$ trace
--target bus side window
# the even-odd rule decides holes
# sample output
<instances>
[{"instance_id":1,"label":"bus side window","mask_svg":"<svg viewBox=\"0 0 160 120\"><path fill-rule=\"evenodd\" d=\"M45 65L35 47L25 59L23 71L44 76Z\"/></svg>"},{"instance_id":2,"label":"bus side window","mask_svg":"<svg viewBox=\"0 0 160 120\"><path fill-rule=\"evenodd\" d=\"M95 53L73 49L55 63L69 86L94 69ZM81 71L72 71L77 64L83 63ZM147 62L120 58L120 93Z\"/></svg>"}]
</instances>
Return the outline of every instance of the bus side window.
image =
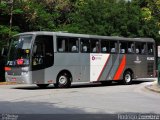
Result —
<instances>
[{"instance_id":1,"label":"bus side window","mask_svg":"<svg viewBox=\"0 0 160 120\"><path fill-rule=\"evenodd\" d=\"M81 41L81 52L84 53L89 53L90 51L90 40L86 38L82 38Z\"/></svg>"},{"instance_id":2,"label":"bus side window","mask_svg":"<svg viewBox=\"0 0 160 120\"><path fill-rule=\"evenodd\" d=\"M141 50L140 52L141 48L141 43L137 42L135 45L136 54L140 54Z\"/></svg>"},{"instance_id":3,"label":"bus side window","mask_svg":"<svg viewBox=\"0 0 160 120\"><path fill-rule=\"evenodd\" d=\"M81 51L86 52L87 52L87 46L83 46L83 50Z\"/></svg>"},{"instance_id":4,"label":"bus side window","mask_svg":"<svg viewBox=\"0 0 160 120\"><path fill-rule=\"evenodd\" d=\"M127 47L127 43L125 42L120 42L119 45L119 52L122 54L126 53L127 49L126 51Z\"/></svg>"},{"instance_id":5,"label":"bus side window","mask_svg":"<svg viewBox=\"0 0 160 120\"><path fill-rule=\"evenodd\" d=\"M133 42L129 42L128 45L128 53L134 53L134 43Z\"/></svg>"},{"instance_id":6,"label":"bus side window","mask_svg":"<svg viewBox=\"0 0 160 120\"><path fill-rule=\"evenodd\" d=\"M146 54L146 43L142 43L141 48L141 54Z\"/></svg>"},{"instance_id":7,"label":"bus side window","mask_svg":"<svg viewBox=\"0 0 160 120\"><path fill-rule=\"evenodd\" d=\"M117 51L117 41L110 41L110 52L112 53L116 53Z\"/></svg>"},{"instance_id":8,"label":"bus side window","mask_svg":"<svg viewBox=\"0 0 160 120\"><path fill-rule=\"evenodd\" d=\"M104 53L108 53L109 51L109 41L107 40L101 40L101 52Z\"/></svg>"},{"instance_id":9,"label":"bus side window","mask_svg":"<svg viewBox=\"0 0 160 120\"><path fill-rule=\"evenodd\" d=\"M147 51L149 55L153 55L153 43L148 43L147 45L148 47L147 48L148 50Z\"/></svg>"},{"instance_id":10,"label":"bus side window","mask_svg":"<svg viewBox=\"0 0 160 120\"><path fill-rule=\"evenodd\" d=\"M99 53L100 52L99 41L100 40L96 40L92 39L91 44L91 49L92 51L90 52L95 53Z\"/></svg>"},{"instance_id":11,"label":"bus side window","mask_svg":"<svg viewBox=\"0 0 160 120\"><path fill-rule=\"evenodd\" d=\"M57 51L60 52L68 52L68 39L65 37L57 37Z\"/></svg>"},{"instance_id":12,"label":"bus side window","mask_svg":"<svg viewBox=\"0 0 160 120\"><path fill-rule=\"evenodd\" d=\"M136 44L136 53L139 54L146 54L146 43L138 42Z\"/></svg>"},{"instance_id":13,"label":"bus side window","mask_svg":"<svg viewBox=\"0 0 160 120\"><path fill-rule=\"evenodd\" d=\"M79 46L79 43L78 38L69 38L69 52L75 52L73 53L80 51L78 50Z\"/></svg>"}]
</instances>

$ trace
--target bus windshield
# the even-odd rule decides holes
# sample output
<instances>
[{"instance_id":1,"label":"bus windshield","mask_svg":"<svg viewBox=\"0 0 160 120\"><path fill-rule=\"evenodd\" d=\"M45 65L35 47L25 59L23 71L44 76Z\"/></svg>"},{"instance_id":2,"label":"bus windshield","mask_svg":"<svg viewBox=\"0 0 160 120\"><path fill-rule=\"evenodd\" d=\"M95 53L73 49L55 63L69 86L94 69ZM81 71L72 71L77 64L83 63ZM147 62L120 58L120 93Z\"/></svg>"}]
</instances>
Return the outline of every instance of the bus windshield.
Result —
<instances>
[{"instance_id":1,"label":"bus windshield","mask_svg":"<svg viewBox=\"0 0 160 120\"><path fill-rule=\"evenodd\" d=\"M7 65L10 66L27 66L29 65L30 57L31 44L32 36L34 35L18 35L20 36L16 36L12 38L11 37L11 41L8 55Z\"/></svg>"}]
</instances>

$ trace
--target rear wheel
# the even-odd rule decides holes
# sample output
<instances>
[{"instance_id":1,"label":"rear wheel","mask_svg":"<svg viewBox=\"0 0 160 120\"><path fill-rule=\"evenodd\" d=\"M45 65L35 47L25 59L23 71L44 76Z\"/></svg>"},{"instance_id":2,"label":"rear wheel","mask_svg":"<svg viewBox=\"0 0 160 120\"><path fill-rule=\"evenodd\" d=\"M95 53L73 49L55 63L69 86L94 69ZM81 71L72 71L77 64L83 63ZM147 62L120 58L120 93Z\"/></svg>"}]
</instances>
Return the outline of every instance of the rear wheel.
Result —
<instances>
[{"instance_id":1,"label":"rear wheel","mask_svg":"<svg viewBox=\"0 0 160 120\"><path fill-rule=\"evenodd\" d=\"M124 74L123 79L123 83L126 85L130 85L132 82L132 73L130 71L126 71Z\"/></svg>"},{"instance_id":2,"label":"rear wheel","mask_svg":"<svg viewBox=\"0 0 160 120\"><path fill-rule=\"evenodd\" d=\"M69 88L71 85L71 76L69 74L65 73L61 73L57 78L57 83L56 81L55 87L62 88Z\"/></svg>"},{"instance_id":3,"label":"rear wheel","mask_svg":"<svg viewBox=\"0 0 160 120\"><path fill-rule=\"evenodd\" d=\"M37 84L38 87L42 88L46 88L49 84Z\"/></svg>"}]
</instances>

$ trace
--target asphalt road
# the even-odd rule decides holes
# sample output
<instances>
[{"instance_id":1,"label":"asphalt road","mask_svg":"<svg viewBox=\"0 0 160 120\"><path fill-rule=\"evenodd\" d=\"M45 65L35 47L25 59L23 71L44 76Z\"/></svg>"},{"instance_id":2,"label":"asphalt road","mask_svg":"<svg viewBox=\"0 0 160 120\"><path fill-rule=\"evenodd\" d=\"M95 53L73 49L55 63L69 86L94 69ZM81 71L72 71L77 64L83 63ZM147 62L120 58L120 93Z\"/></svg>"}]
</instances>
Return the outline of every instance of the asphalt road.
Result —
<instances>
[{"instance_id":1,"label":"asphalt road","mask_svg":"<svg viewBox=\"0 0 160 120\"><path fill-rule=\"evenodd\" d=\"M74 84L71 88L67 89L57 89L50 85L47 89L39 89L36 85L0 85L0 113L3 114L9 113L10 114L110 114L115 113L113 114L126 113L151 113L160 114L160 94L152 92L144 88L145 85L150 83L148 82L136 82L132 85L127 86L114 83L112 85L104 86L97 84Z\"/></svg>"}]
</instances>

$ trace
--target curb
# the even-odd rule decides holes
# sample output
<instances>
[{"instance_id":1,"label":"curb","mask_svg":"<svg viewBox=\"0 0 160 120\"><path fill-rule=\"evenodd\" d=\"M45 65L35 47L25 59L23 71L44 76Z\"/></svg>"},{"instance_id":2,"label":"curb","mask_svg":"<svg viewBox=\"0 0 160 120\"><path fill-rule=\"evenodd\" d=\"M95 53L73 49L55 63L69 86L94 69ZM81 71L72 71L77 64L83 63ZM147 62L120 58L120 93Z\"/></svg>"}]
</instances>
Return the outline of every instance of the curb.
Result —
<instances>
[{"instance_id":1,"label":"curb","mask_svg":"<svg viewBox=\"0 0 160 120\"><path fill-rule=\"evenodd\" d=\"M15 82L0 82L0 85L14 85L18 83Z\"/></svg>"},{"instance_id":2,"label":"curb","mask_svg":"<svg viewBox=\"0 0 160 120\"><path fill-rule=\"evenodd\" d=\"M157 82L154 82L150 84L145 86L145 88L151 91L155 92L160 93L160 87Z\"/></svg>"}]
</instances>

